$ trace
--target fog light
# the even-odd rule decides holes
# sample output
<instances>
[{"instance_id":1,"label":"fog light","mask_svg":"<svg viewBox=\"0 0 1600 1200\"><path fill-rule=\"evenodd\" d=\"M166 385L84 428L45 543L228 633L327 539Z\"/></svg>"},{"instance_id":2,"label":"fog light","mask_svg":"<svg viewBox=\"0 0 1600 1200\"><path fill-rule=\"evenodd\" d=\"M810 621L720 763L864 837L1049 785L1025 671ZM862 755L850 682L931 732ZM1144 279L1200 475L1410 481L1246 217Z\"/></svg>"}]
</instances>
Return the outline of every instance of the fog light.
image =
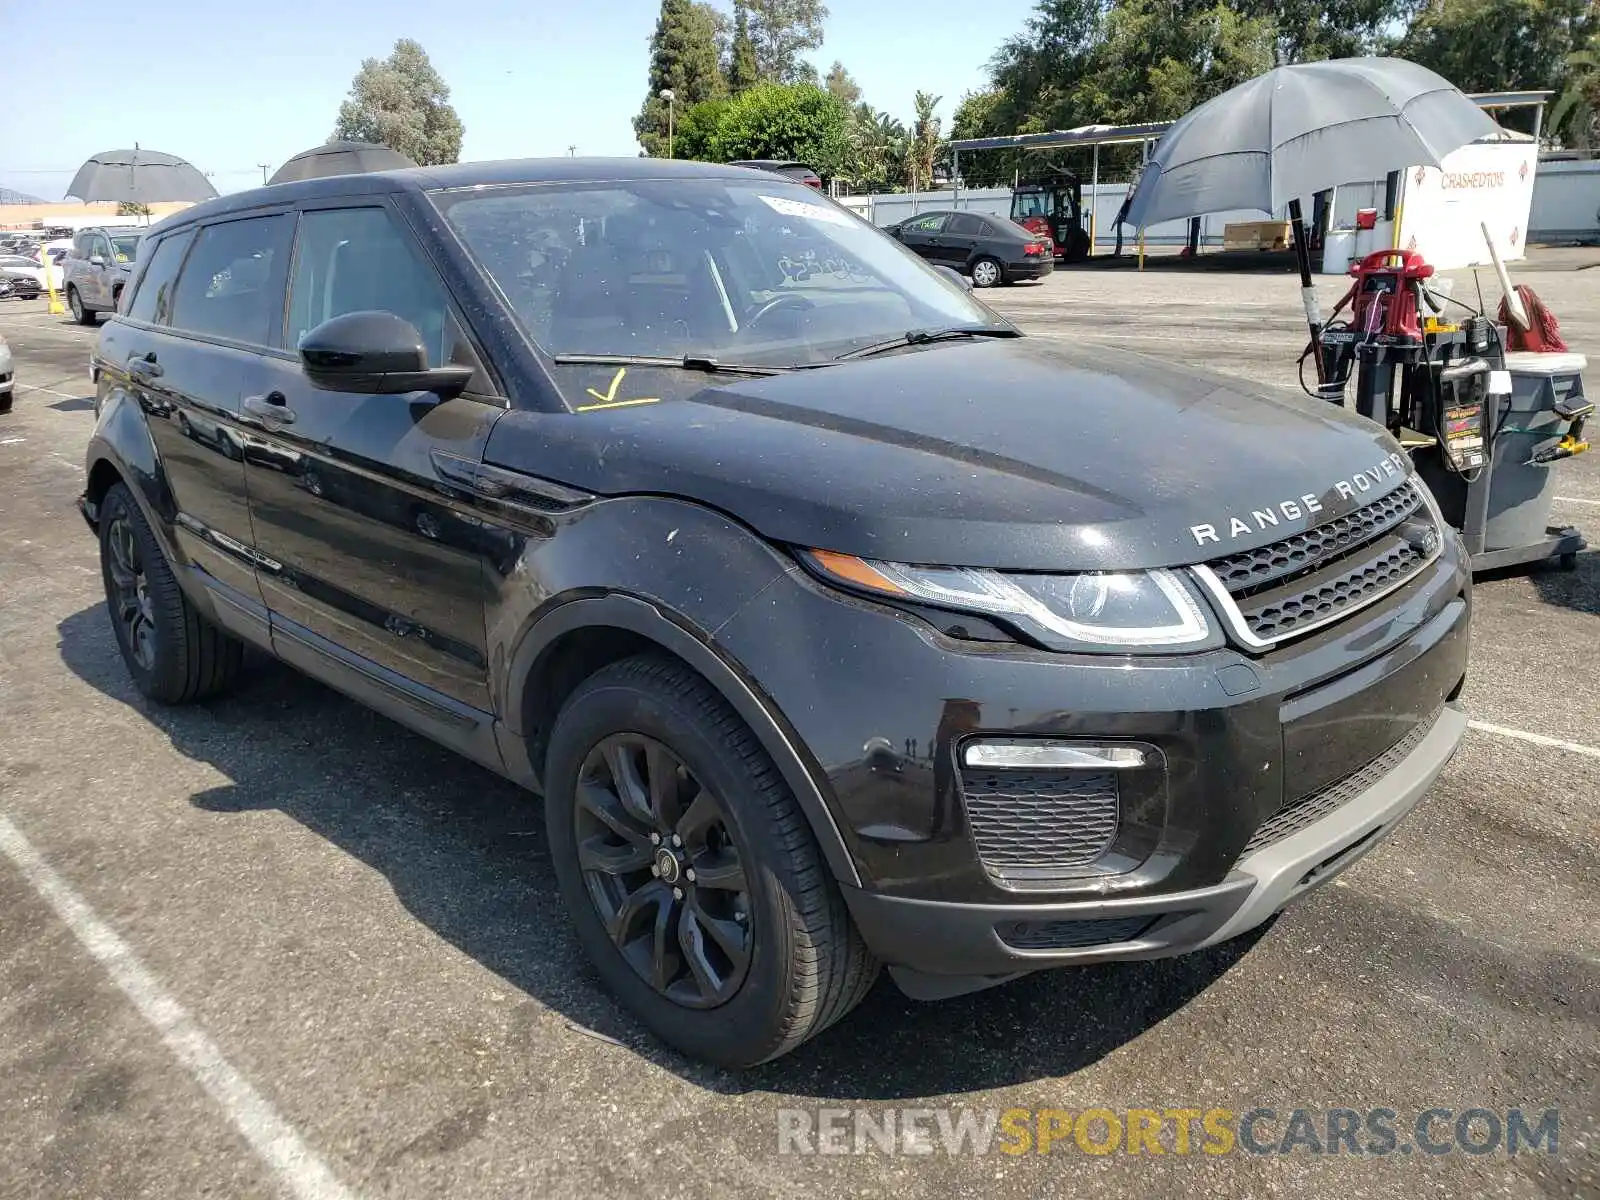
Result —
<instances>
[{"instance_id":1,"label":"fog light","mask_svg":"<svg viewBox=\"0 0 1600 1200\"><path fill-rule=\"evenodd\" d=\"M966 743L963 752L964 765L977 768L1030 770L1070 769L1099 770L1135 769L1146 765L1146 753L1137 747L1095 745L1032 740L1022 741L979 740Z\"/></svg>"}]
</instances>

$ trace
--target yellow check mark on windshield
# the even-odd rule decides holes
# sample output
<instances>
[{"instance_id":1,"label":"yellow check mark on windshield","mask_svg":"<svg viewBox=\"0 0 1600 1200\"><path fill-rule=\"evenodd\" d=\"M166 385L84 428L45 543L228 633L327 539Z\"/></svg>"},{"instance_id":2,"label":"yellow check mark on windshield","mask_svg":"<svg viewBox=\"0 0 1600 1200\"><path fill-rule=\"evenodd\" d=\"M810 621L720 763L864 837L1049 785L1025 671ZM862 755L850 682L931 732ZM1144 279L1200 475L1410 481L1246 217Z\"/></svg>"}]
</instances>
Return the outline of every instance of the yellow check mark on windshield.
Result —
<instances>
[{"instance_id":1,"label":"yellow check mark on windshield","mask_svg":"<svg viewBox=\"0 0 1600 1200\"><path fill-rule=\"evenodd\" d=\"M578 406L575 412L587 412L602 409L657 403L660 398L642 398L620 399L616 398L619 387L626 374L626 367L619 367L606 393L602 394L594 388L585 388L587 394L594 397L597 403Z\"/></svg>"}]
</instances>

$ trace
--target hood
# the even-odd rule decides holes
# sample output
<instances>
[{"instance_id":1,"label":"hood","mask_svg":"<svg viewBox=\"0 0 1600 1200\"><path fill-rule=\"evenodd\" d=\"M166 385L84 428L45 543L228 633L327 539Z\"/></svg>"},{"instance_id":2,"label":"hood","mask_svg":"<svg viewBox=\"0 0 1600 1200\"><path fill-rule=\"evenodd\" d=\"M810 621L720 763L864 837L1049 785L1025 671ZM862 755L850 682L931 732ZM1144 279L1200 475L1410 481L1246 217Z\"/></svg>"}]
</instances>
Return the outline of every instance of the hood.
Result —
<instances>
[{"instance_id":1,"label":"hood","mask_svg":"<svg viewBox=\"0 0 1600 1200\"><path fill-rule=\"evenodd\" d=\"M616 368L581 368L595 396L657 401L569 414L510 413L494 428L488 461L603 494L657 493L685 497L725 510L772 540L895 561L1040 570L1127 569L1182 565L1266 544L1354 509L1398 485L1409 468L1385 430L1339 407L1100 346L1085 349L1030 338L943 344L832 367L705 386L705 377L674 370L629 368L624 387L608 386Z\"/></svg>"}]
</instances>

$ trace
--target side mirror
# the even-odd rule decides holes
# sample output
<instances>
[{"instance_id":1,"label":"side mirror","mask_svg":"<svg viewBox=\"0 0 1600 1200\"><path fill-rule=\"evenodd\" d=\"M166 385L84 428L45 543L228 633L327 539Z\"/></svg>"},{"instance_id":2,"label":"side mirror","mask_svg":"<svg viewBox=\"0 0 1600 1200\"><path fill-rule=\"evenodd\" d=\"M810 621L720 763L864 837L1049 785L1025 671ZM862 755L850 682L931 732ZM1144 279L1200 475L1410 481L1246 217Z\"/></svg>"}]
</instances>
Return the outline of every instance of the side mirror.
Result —
<instances>
[{"instance_id":1,"label":"side mirror","mask_svg":"<svg viewBox=\"0 0 1600 1200\"><path fill-rule=\"evenodd\" d=\"M472 368L461 366L429 367L427 350L419 330L395 314L384 311L358 311L334 317L306 333L300 340L299 353L304 372L312 384L321 389L368 394L401 394L427 390L446 400L460 394L471 380Z\"/></svg>"},{"instance_id":2,"label":"side mirror","mask_svg":"<svg viewBox=\"0 0 1600 1200\"><path fill-rule=\"evenodd\" d=\"M94 254L89 257L90 265L98 267L105 265L106 260L102 255Z\"/></svg>"},{"instance_id":3,"label":"side mirror","mask_svg":"<svg viewBox=\"0 0 1600 1200\"><path fill-rule=\"evenodd\" d=\"M954 279L965 291L971 292L973 288L972 280L967 276L946 265L938 264L935 269Z\"/></svg>"}]
</instances>

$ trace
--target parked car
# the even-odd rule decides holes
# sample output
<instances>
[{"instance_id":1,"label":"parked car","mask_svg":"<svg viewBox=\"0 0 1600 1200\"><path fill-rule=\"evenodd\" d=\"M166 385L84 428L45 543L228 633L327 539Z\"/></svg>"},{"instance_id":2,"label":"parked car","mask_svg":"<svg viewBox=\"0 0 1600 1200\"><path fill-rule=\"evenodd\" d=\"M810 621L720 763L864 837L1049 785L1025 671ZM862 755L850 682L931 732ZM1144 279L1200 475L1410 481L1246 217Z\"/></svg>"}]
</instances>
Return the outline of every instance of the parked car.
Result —
<instances>
[{"instance_id":1,"label":"parked car","mask_svg":"<svg viewBox=\"0 0 1600 1200\"><path fill-rule=\"evenodd\" d=\"M555 160L455 165L282 184L207 201L154 227L127 304L100 332L83 512L98 539L111 624L134 685L156 702L191 702L226 689L252 645L544 796L548 863L578 938L602 979L645 1025L688 1054L739 1067L780 1056L851 1010L886 963L901 989L924 1000L963 993L1036 969L1174 955L1242 934L1368 852L1419 801L1462 737L1470 586L1465 552L1394 440L1353 411L1092 345L1026 337L942 273L800 184L683 160ZM799 271L795 247L826 250Z\"/></svg>"},{"instance_id":2,"label":"parked car","mask_svg":"<svg viewBox=\"0 0 1600 1200\"><path fill-rule=\"evenodd\" d=\"M923 213L887 227L888 232L922 257L970 276L975 287L985 288L1026 279L1042 279L1054 270L1053 244L1049 238L1022 228L1007 219L970 212L934 211Z\"/></svg>"},{"instance_id":3,"label":"parked car","mask_svg":"<svg viewBox=\"0 0 1600 1200\"><path fill-rule=\"evenodd\" d=\"M22 255L0 255L0 281L10 295L20 298L36 298L43 289L43 270L38 261Z\"/></svg>"},{"instance_id":4,"label":"parked car","mask_svg":"<svg viewBox=\"0 0 1600 1200\"><path fill-rule=\"evenodd\" d=\"M15 384L13 358L12 352L4 336L0 334L0 415L12 412Z\"/></svg>"},{"instance_id":5,"label":"parked car","mask_svg":"<svg viewBox=\"0 0 1600 1200\"><path fill-rule=\"evenodd\" d=\"M63 265L63 279L60 285L73 316L80 324L95 324L100 313L115 311L137 255L143 229L98 227L81 230L73 240Z\"/></svg>"},{"instance_id":6,"label":"parked car","mask_svg":"<svg viewBox=\"0 0 1600 1200\"><path fill-rule=\"evenodd\" d=\"M779 175L818 190L823 188L822 180L814 168L800 162L784 160L739 160L728 165L739 167L763 170Z\"/></svg>"}]
</instances>

